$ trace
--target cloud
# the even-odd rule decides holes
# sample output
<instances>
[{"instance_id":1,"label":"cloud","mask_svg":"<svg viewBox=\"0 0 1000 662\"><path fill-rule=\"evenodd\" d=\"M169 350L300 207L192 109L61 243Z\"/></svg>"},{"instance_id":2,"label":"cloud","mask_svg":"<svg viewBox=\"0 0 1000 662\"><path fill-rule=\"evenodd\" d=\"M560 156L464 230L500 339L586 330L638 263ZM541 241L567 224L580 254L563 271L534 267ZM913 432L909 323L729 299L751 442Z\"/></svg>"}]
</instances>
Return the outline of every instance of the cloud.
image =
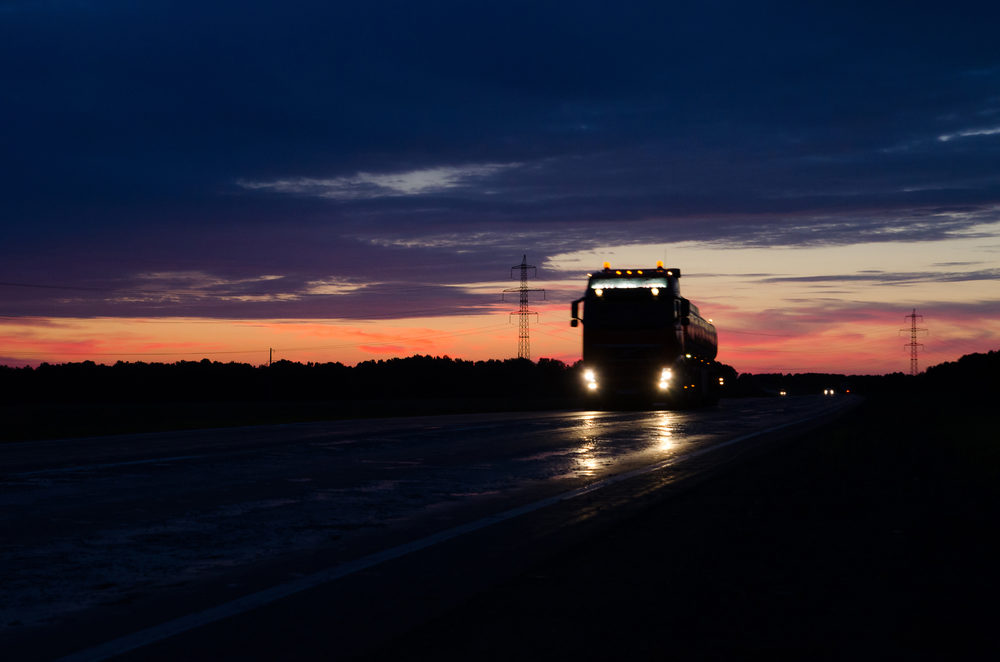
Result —
<instances>
[{"instance_id":1,"label":"cloud","mask_svg":"<svg viewBox=\"0 0 1000 662\"><path fill-rule=\"evenodd\" d=\"M486 229L477 230L471 228L461 232L437 232L431 229L415 236L376 236L359 234L351 238L379 247L417 249L444 249L458 254L471 252L477 250L487 250L492 251L519 245L548 246L565 238L565 234L554 230L516 231L502 232Z\"/></svg>"},{"instance_id":2,"label":"cloud","mask_svg":"<svg viewBox=\"0 0 1000 662\"><path fill-rule=\"evenodd\" d=\"M152 282L156 286L168 285L177 286L183 286L195 290L263 283L285 279L284 275L269 274L249 276L238 278L226 278L213 275L204 271L196 270L188 271L174 271L144 272L135 274L134 279L140 283L144 281Z\"/></svg>"},{"instance_id":3,"label":"cloud","mask_svg":"<svg viewBox=\"0 0 1000 662\"><path fill-rule=\"evenodd\" d=\"M969 266L975 265L983 263L980 261L952 261L950 262L938 262L930 264L933 267L946 267Z\"/></svg>"},{"instance_id":4,"label":"cloud","mask_svg":"<svg viewBox=\"0 0 1000 662\"><path fill-rule=\"evenodd\" d=\"M849 274L797 276L781 276L764 278L761 282L772 283L818 283L869 282L887 284L907 284L925 282L929 280L936 282L955 282L988 281L1000 279L1000 268L964 272L897 272L893 273L868 271L863 273Z\"/></svg>"},{"instance_id":5,"label":"cloud","mask_svg":"<svg viewBox=\"0 0 1000 662\"><path fill-rule=\"evenodd\" d=\"M316 295L332 295L339 296L353 293L373 285L378 285L378 283L359 283L346 278L342 278L334 276L318 280L313 280L306 283L306 287L305 294Z\"/></svg>"},{"instance_id":6,"label":"cloud","mask_svg":"<svg viewBox=\"0 0 1000 662\"><path fill-rule=\"evenodd\" d=\"M329 178L296 178L261 181L238 180L237 185L248 190L259 190L305 196L342 200L352 200L425 195L466 186L506 170L518 167L520 163L486 163L457 166L445 166L390 173L377 173L359 172L352 176Z\"/></svg>"},{"instance_id":7,"label":"cloud","mask_svg":"<svg viewBox=\"0 0 1000 662\"><path fill-rule=\"evenodd\" d=\"M949 134L945 134L939 135L937 139L942 142L948 142L956 138L995 135L1000 134L1000 127L991 127L993 128L970 129Z\"/></svg>"},{"instance_id":8,"label":"cloud","mask_svg":"<svg viewBox=\"0 0 1000 662\"><path fill-rule=\"evenodd\" d=\"M227 278L196 270L192 271L169 271L140 273L131 278L128 285L110 295L109 299L117 303L166 302L177 303L193 299L242 302L289 301L301 298L297 292L287 290L294 288L294 284L287 281L285 276L272 274Z\"/></svg>"}]
</instances>

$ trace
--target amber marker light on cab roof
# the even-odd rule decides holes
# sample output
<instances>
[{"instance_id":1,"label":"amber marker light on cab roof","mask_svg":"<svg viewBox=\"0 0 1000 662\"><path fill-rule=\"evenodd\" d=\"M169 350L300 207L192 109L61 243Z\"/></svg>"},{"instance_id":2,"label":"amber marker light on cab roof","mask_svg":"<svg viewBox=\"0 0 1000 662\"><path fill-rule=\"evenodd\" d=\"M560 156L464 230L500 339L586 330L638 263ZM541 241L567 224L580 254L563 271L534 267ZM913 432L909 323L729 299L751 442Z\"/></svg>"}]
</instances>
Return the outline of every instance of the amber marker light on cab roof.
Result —
<instances>
[{"instance_id":1,"label":"amber marker light on cab roof","mask_svg":"<svg viewBox=\"0 0 1000 662\"><path fill-rule=\"evenodd\" d=\"M662 260L658 261L657 261L656 265L657 269L662 269L664 264Z\"/></svg>"}]
</instances>

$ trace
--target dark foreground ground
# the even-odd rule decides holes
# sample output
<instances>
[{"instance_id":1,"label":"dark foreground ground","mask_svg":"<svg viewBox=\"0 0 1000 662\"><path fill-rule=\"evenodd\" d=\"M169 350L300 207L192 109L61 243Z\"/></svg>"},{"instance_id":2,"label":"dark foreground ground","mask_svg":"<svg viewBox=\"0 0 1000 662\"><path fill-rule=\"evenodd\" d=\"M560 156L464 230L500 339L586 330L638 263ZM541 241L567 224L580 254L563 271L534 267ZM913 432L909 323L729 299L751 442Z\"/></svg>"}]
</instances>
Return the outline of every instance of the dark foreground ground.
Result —
<instances>
[{"instance_id":1,"label":"dark foreground ground","mask_svg":"<svg viewBox=\"0 0 1000 662\"><path fill-rule=\"evenodd\" d=\"M987 406L922 397L872 400L823 432L788 443L766 455L751 457L681 495L670 498L475 598L419 629L385 644L370 659L501 660L666 659L994 659L1000 648L996 631L1000 582L996 536L1000 515L1000 447L996 414Z\"/></svg>"}]
</instances>

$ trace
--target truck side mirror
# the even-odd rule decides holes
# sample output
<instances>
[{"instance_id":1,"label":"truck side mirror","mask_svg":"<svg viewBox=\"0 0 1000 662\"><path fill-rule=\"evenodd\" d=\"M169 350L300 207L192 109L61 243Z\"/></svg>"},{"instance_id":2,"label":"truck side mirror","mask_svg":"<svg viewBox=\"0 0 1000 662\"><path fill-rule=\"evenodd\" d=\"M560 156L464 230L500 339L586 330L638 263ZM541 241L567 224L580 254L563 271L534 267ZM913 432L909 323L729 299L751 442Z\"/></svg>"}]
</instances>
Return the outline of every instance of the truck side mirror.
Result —
<instances>
[{"instance_id":1,"label":"truck side mirror","mask_svg":"<svg viewBox=\"0 0 1000 662\"><path fill-rule=\"evenodd\" d=\"M579 314L579 303L584 300L581 298L571 302L571 327L577 327L580 321Z\"/></svg>"}]
</instances>

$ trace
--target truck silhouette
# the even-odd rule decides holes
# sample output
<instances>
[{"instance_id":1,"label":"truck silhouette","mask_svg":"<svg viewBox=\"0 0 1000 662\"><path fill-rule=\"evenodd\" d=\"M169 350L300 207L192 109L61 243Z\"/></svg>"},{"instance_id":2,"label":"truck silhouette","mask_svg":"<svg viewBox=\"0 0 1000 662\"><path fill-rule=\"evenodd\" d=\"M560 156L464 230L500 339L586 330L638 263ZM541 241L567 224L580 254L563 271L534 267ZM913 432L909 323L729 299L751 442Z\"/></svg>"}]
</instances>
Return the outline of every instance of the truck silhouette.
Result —
<instances>
[{"instance_id":1,"label":"truck silhouette","mask_svg":"<svg viewBox=\"0 0 1000 662\"><path fill-rule=\"evenodd\" d=\"M661 261L652 269L612 269L606 261L602 270L589 275L586 293L571 304L571 326L583 325L583 388L587 399L595 406L642 408L658 406L690 407L717 403L721 392L722 374L716 361L718 346L715 325L700 315L698 308L680 294L679 280L682 274L678 268L664 268ZM584 303L582 316L579 304Z\"/></svg>"}]
</instances>

